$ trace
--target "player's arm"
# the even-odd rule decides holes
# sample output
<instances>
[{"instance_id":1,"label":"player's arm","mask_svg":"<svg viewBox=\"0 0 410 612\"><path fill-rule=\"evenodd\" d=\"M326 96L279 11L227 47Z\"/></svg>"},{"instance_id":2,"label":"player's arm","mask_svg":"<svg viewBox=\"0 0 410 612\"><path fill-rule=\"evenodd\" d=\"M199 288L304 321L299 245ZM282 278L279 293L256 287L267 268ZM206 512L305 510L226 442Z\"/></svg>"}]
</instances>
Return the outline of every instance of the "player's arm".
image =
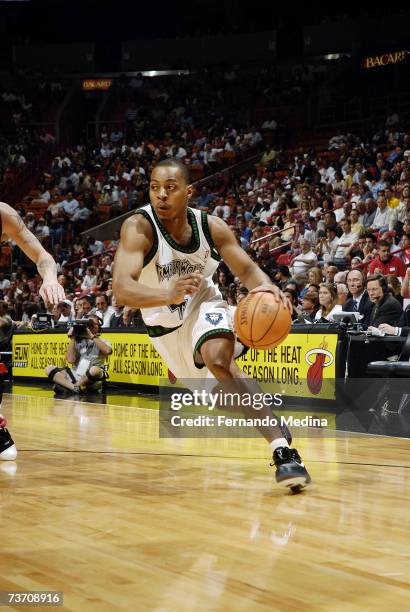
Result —
<instances>
[{"instance_id":1,"label":"player's arm","mask_svg":"<svg viewBox=\"0 0 410 612\"><path fill-rule=\"evenodd\" d=\"M135 308L147 308L182 303L186 295L197 292L202 276L198 274L190 274L178 280L169 288L160 289L147 286L139 281L144 262L144 258L150 251L154 242L152 226L148 221L140 215L136 215L127 219L124 223L121 230L120 242L115 256L113 270L113 292L119 304Z\"/></svg>"},{"instance_id":2,"label":"player's arm","mask_svg":"<svg viewBox=\"0 0 410 612\"><path fill-rule=\"evenodd\" d=\"M277 286L272 283L270 279L247 254L238 243L235 237L228 227L225 222L218 218L212 218L208 216L209 227L212 239L219 254L235 276L239 277L242 283L251 291L267 291L271 292L279 299L283 302L285 306L289 307L289 302Z\"/></svg>"},{"instance_id":3,"label":"player's arm","mask_svg":"<svg viewBox=\"0 0 410 612\"><path fill-rule=\"evenodd\" d=\"M16 211L6 203L0 202L0 209L3 231L7 236L17 244L31 261L36 264L38 272L43 280L39 293L46 303L57 304L65 299L64 288L57 282L57 270L55 262L50 254L46 251L38 240L28 229Z\"/></svg>"}]
</instances>

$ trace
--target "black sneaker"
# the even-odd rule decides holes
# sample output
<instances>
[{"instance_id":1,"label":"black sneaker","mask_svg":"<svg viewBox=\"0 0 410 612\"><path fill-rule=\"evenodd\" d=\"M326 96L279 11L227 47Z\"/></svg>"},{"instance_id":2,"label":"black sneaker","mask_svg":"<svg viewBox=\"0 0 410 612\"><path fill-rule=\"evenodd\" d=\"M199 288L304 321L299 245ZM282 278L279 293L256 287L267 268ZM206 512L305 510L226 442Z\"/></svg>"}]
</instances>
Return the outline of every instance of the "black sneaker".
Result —
<instances>
[{"instance_id":1,"label":"black sneaker","mask_svg":"<svg viewBox=\"0 0 410 612\"><path fill-rule=\"evenodd\" d=\"M286 447L280 447L273 452L273 462L271 465L276 465L276 482L282 485L290 488L292 492L297 493L311 482L311 479L297 450Z\"/></svg>"},{"instance_id":2,"label":"black sneaker","mask_svg":"<svg viewBox=\"0 0 410 612\"><path fill-rule=\"evenodd\" d=\"M17 451L13 440L7 428L0 428L0 460L14 460L17 455Z\"/></svg>"},{"instance_id":3,"label":"black sneaker","mask_svg":"<svg viewBox=\"0 0 410 612\"><path fill-rule=\"evenodd\" d=\"M75 393L74 389L73 391L63 386L58 384L54 384L53 388L54 394L60 398L62 398L69 397L75 394Z\"/></svg>"}]
</instances>

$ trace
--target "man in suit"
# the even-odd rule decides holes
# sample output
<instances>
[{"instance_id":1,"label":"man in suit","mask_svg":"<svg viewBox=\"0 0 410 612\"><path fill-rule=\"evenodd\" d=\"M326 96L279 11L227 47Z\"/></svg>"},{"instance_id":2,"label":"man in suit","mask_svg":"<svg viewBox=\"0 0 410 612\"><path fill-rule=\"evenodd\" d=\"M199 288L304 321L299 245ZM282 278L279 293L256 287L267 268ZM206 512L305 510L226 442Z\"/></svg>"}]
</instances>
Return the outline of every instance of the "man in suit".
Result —
<instances>
[{"instance_id":1,"label":"man in suit","mask_svg":"<svg viewBox=\"0 0 410 612\"><path fill-rule=\"evenodd\" d=\"M410 332L410 304L403 312L398 322L397 326L393 326L386 323L382 323L379 327L380 330L389 335L404 336L408 336Z\"/></svg>"},{"instance_id":2,"label":"man in suit","mask_svg":"<svg viewBox=\"0 0 410 612\"><path fill-rule=\"evenodd\" d=\"M346 283L351 297L347 299L342 308L346 312L358 312L362 315L364 315L366 307L369 302L369 297L368 293L365 289L365 284L363 272L357 268L349 271L346 277Z\"/></svg>"},{"instance_id":3,"label":"man in suit","mask_svg":"<svg viewBox=\"0 0 410 612\"><path fill-rule=\"evenodd\" d=\"M370 300L366 307L364 315L364 323L373 327L377 327L381 324L386 323L392 326L397 326L402 314L402 307L398 300L390 295L386 279L383 275L378 274L369 276L366 281L367 290Z\"/></svg>"}]
</instances>

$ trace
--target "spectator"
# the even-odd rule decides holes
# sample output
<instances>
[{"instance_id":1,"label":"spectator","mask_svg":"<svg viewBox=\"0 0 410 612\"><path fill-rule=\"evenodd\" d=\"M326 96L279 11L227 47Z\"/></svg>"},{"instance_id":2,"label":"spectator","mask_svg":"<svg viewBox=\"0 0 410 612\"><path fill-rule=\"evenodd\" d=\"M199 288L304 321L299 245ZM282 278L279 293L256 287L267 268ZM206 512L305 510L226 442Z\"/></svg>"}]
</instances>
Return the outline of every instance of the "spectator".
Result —
<instances>
[{"instance_id":1,"label":"spectator","mask_svg":"<svg viewBox=\"0 0 410 612\"><path fill-rule=\"evenodd\" d=\"M340 223L343 233L339 241L335 251L334 257L334 261L336 265L340 268L344 268L347 266L348 262L349 251L354 243L357 242L358 238L357 234L353 233L351 229L351 222L350 218L346 217Z\"/></svg>"},{"instance_id":2,"label":"spectator","mask_svg":"<svg viewBox=\"0 0 410 612\"><path fill-rule=\"evenodd\" d=\"M364 277L362 270L350 270L347 274L346 279L347 287L351 297L346 300L343 305L343 310L349 312L359 312L359 314L363 315L369 300L369 296L365 288Z\"/></svg>"},{"instance_id":3,"label":"spectator","mask_svg":"<svg viewBox=\"0 0 410 612\"><path fill-rule=\"evenodd\" d=\"M97 295L95 303L96 311L97 316L102 320L102 328L110 327L110 323L112 315L114 315L115 312L113 307L109 305L109 302L107 297L104 293L100 293L102 294Z\"/></svg>"},{"instance_id":4,"label":"spectator","mask_svg":"<svg viewBox=\"0 0 410 612\"><path fill-rule=\"evenodd\" d=\"M402 313L402 308L399 302L393 297L389 293L387 282L383 275L378 274L367 277L366 285L370 300L366 307L364 318L364 323L369 326L376 327L383 323L386 323L393 326L397 325Z\"/></svg>"},{"instance_id":5,"label":"spectator","mask_svg":"<svg viewBox=\"0 0 410 612\"><path fill-rule=\"evenodd\" d=\"M393 213L392 209L387 206L387 201L384 195L379 195L377 198L377 209L373 223L372 228L381 232L388 231L392 217Z\"/></svg>"},{"instance_id":6,"label":"spectator","mask_svg":"<svg viewBox=\"0 0 410 612\"><path fill-rule=\"evenodd\" d=\"M301 311L299 316L299 320L303 323L306 319L309 322L313 322L318 311L319 307L319 302L318 295L311 291L307 291L301 299Z\"/></svg>"},{"instance_id":7,"label":"spectator","mask_svg":"<svg viewBox=\"0 0 410 612\"><path fill-rule=\"evenodd\" d=\"M124 307L119 305L115 296L114 294L112 297L111 303L113 310L113 312L110 319L109 327L112 328L116 328L121 327L123 322L122 318Z\"/></svg>"},{"instance_id":8,"label":"spectator","mask_svg":"<svg viewBox=\"0 0 410 612\"><path fill-rule=\"evenodd\" d=\"M97 269L93 266L88 266L86 273L81 284L81 291L89 291L93 290L96 286L98 282L98 278Z\"/></svg>"},{"instance_id":9,"label":"spectator","mask_svg":"<svg viewBox=\"0 0 410 612\"><path fill-rule=\"evenodd\" d=\"M406 267L402 259L390 253L390 244L385 240L380 240L378 244L378 255L370 264L368 268L370 275L379 274L385 275L389 274L393 274L400 277L404 277L406 273Z\"/></svg>"},{"instance_id":10,"label":"spectator","mask_svg":"<svg viewBox=\"0 0 410 612\"><path fill-rule=\"evenodd\" d=\"M342 306L337 303L338 297L337 290L334 284L328 283L321 283L319 291L319 300L320 308L317 312L315 316L315 320L325 319L328 321L334 321L333 316L334 314L342 312Z\"/></svg>"},{"instance_id":11,"label":"spectator","mask_svg":"<svg viewBox=\"0 0 410 612\"><path fill-rule=\"evenodd\" d=\"M305 239L300 239L300 245L302 250L300 254L295 257L292 262L293 271L294 275L301 274L306 274L309 268L313 265L317 263L317 258L316 254L312 250L311 245L309 241Z\"/></svg>"}]
</instances>

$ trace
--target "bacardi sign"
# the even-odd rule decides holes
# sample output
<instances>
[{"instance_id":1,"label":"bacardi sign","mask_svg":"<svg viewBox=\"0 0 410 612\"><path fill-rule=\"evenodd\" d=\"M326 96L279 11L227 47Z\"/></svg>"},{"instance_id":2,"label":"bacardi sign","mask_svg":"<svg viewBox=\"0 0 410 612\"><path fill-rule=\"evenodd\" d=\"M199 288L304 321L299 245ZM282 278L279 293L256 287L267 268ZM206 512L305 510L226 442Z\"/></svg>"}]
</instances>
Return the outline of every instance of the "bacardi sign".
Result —
<instances>
[{"instance_id":1,"label":"bacardi sign","mask_svg":"<svg viewBox=\"0 0 410 612\"><path fill-rule=\"evenodd\" d=\"M383 67L389 65L396 64L406 59L410 52L406 50L402 50L368 57L364 58L362 62L362 68L368 69L378 67Z\"/></svg>"}]
</instances>

